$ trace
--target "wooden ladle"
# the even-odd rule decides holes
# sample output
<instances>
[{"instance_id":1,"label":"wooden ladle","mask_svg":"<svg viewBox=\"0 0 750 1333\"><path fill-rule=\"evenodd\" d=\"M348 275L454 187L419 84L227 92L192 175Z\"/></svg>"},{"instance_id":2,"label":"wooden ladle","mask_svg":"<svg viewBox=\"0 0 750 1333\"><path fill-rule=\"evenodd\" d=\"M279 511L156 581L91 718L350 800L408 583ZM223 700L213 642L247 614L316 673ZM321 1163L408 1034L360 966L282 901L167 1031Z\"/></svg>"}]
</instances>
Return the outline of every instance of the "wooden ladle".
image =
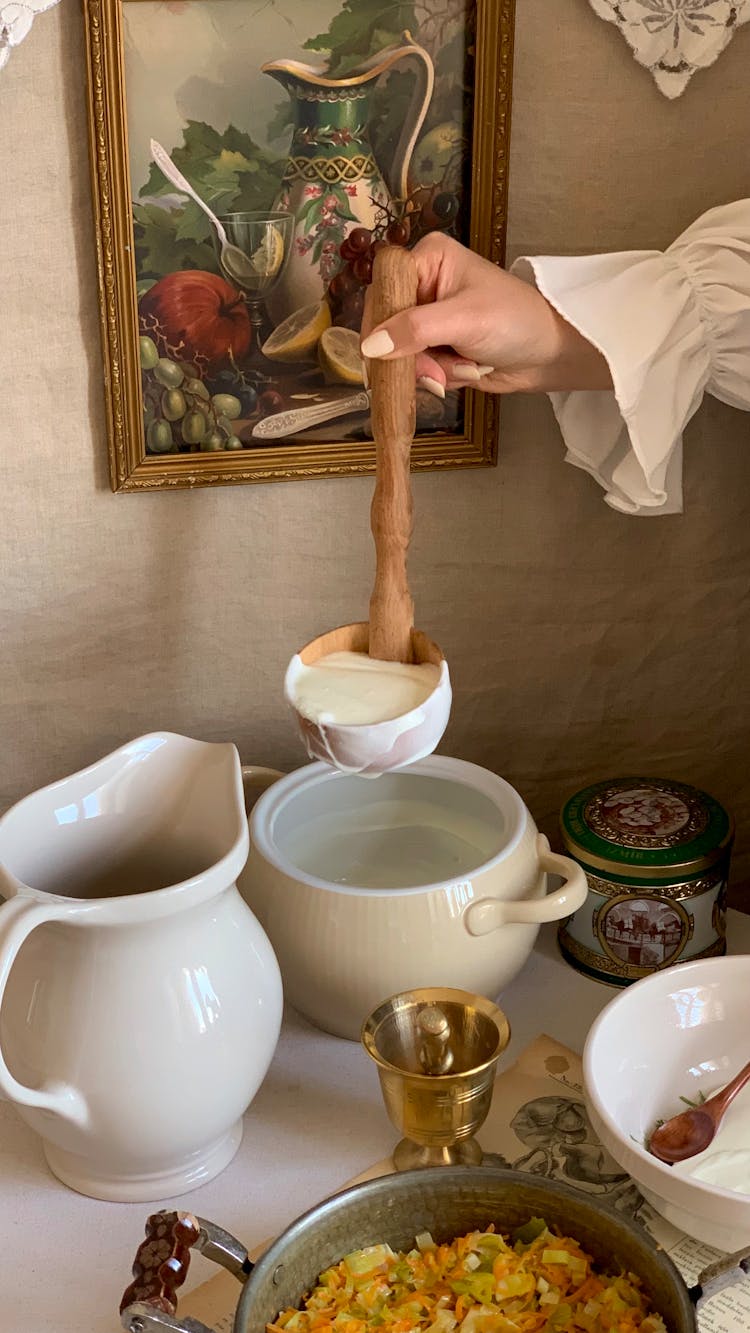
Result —
<instances>
[{"instance_id":1,"label":"wooden ladle","mask_svg":"<svg viewBox=\"0 0 750 1333\"><path fill-rule=\"evenodd\" d=\"M730 1104L743 1087L750 1081L750 1061L725 1088L698 1106L689 1108L661 1124L652 1134L648 1145L650 1152L664 1162L671 1165L687 1159L705 1150L711 1143Z\"/></svg>"},{"instance_id":2,"label":"wooden ladle","mask_svg":"<svg viewBox=\"0 0 750 1333\"><path fill-rule=\"evenodd\" d=\"M407 579L407 554L412 531L413 511L410 479L410 456L416 417L414 357L372 361L368 363L372 402L371 417L376 449L376 482L371 511L371 527L376 549L376 573L369 611L369 620L339 627L310 641L291 661L285 680L285 695L296 714L300 735L310 756L330 763L343 771L372 775L407 765L432 753L444 733L450 710L451 690L447 664L437 644L413 627L413 603ZM377 660L436 664L440 672L437 686L422 704L401 716L373 724L318 723L301 715L295 705L295 682L302 664L307 667L328 654L343 651L366 653ZM373 319L378 324L417 303L417 272L412 256L404 248L388 246L376 255L373 272Z\"/></svg>"}]
</instances>

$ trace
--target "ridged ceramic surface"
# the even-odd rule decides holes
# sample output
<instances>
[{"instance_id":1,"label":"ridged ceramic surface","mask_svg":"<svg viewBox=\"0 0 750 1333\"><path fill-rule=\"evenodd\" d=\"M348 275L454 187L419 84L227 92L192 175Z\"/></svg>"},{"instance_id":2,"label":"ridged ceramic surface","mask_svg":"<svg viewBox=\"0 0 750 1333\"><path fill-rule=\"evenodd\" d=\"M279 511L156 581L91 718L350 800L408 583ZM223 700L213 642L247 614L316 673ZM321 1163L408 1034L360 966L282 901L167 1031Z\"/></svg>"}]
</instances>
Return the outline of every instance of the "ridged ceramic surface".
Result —
<instances>
[{"instance_id":1,"label":"ridged ceramic surface","mask_svg":"<svg viewBox=\"0 0 750 1333\"><path fill-rule=\"evenodd\" d=\"M477 766L442 756L432 756L409 768L400 780L427 775L469 785L495 802L507 830L506 844L501 853L461 880L419 888L369 889L321 881L293 867L276 845L274 831L278 817L290 820L325 783L331 810L336 810L338 782L367 781L342 777L323 764L312 765L286 776L264 793L251 812L251 855L239 883L243 895L269 935L281 968L286 998L312 1022L333 1034L357 1040L364 1019L381 1001L399 992L433 985L463 989L494 998L520 970L531 952L541 919L550 919L551 899L544 903L547 876L540 866L535 823L517 793L501 779ZM512 915L515 903L537 920L502 924L481 934L469 933L466 911L484 899L492 911ZM586 896L585 876L573 862L564 863L580 878L572 911Z\"/></svg>"}]
</instances>

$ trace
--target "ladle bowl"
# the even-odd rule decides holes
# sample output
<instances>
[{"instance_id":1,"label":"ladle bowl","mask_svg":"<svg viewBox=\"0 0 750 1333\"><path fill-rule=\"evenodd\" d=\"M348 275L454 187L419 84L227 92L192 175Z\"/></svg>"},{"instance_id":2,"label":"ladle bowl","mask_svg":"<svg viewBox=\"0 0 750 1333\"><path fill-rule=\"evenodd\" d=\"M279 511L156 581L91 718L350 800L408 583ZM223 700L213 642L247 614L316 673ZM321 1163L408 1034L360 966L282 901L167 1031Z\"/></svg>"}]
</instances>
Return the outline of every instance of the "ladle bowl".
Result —
<instances>
[{"instance_id":1,"label":"ladle bowl","mask_svg":"<svg viewBox=\"0 0 750 1333\"><path fill-rule=\"evenodd\" d=\"M284 684L285 697L295 715L300 736L309 756L328 763L342 771L372 776L406 766L432 753L442 737L449 719L452 695L448 666L439 647L421 631L411 630L412 660L416 663L432 663L440 668L438 683L426 700L406 714L379 723L359 724L325 723L313 721L302 714L295 704L295 682L301 666L309 666L327 654L343 651L368 653L370 638L370 622L360 622L336 628L312 640L290 662Z\"/></svg>"}]
</instances>

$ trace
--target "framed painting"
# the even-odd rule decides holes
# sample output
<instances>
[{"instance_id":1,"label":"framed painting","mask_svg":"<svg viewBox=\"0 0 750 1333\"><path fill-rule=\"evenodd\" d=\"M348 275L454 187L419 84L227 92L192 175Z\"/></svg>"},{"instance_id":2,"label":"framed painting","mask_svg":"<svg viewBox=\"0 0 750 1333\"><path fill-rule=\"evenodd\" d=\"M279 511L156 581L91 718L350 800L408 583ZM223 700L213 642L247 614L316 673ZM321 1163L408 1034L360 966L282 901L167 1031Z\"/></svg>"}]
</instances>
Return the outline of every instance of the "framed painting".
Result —
<instances>
[{"instance_id":1,"label":"framed painting","mask_svg":"<svg viewBox=\"0 0 750 1333\"><path fill-rule=\"evenodd\" d=\"M172 0L84 0L89 82L92 173L112 486L117 492L371 473L375 456L358 342L363 303L374 255L382 244L412 245L428 231L443 230L499 263L504 255L514 0ZM444 402L419 389L412 467L422 469L488 465L497 461L497 414L492 398L467 390L448 394Z\"/></svg>"}]
</instances>

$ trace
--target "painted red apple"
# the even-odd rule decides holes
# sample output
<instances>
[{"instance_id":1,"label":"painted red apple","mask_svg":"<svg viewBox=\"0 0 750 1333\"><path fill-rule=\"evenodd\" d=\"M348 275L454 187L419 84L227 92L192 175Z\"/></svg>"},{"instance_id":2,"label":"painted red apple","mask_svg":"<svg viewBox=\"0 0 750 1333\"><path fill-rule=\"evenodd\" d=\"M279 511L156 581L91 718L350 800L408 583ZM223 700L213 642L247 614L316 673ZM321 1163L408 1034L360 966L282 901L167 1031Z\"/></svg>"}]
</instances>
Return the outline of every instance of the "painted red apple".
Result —
<instances>
[{"instance_id":1,"label":"painted red apple","mask_svg":"<svg viewBox=\"0 0 750 1333\"><path fill-rule=\"evenodd\" d=\"M246 303L243 297L221 277L212 273L196 270L184 270L169 274L155 283L139 301L139 311L142 329L156 340L162 354L204 366L209 371L226 363L231 355L237 363L245 357L251 344L252 330Z\"/></svg>"}]
</instances>

